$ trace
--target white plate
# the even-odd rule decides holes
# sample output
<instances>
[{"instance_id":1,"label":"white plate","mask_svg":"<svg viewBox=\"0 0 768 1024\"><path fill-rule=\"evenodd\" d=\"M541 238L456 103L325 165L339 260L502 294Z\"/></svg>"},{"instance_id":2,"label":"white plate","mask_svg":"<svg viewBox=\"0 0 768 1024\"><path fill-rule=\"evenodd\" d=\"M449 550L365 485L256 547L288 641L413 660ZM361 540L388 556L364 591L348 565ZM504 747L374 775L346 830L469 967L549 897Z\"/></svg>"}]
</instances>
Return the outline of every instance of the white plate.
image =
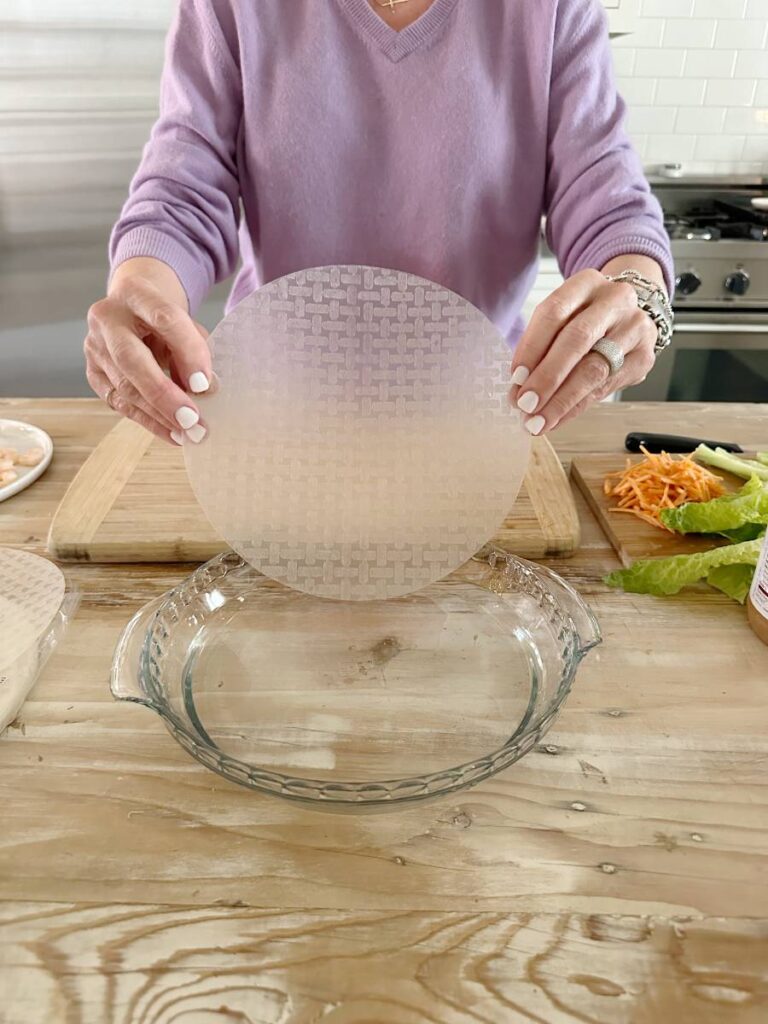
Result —
<instances>
[{"instance_id":1,"label":"white plate","mask_svg":"<svg viewBox=\"0 0 768 1024\"><path fill-rule=\"evenodd\" d=\"M50 464L53 453L53 443L49 435L41 429L32 425L13 420L0 419L0 448L8 447L17 449L20 453L36 447L42 448L44 453L43 459L34 467L13 466L18 475L16 480L0 488L0 502L12 497L27 487L40 477Z\"/></svg>"}]
</instances>

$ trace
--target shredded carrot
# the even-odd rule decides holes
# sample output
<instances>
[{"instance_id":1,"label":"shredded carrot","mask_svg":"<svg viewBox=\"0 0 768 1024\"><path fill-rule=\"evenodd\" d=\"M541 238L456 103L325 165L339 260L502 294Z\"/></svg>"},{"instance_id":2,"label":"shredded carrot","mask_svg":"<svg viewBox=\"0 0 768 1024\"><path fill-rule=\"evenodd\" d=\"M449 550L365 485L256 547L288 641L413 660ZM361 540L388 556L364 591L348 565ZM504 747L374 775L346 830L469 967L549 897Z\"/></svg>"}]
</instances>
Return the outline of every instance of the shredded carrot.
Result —
<instances>
[{"instance_id":1,"label":"shredded carrot","mask_svg":"<svg viewBox=\"0 0 768 1024\"><path fill-rule=\"evenodd\" d=\"M661 529L670 530L659 519L661 509L677 507L688 502L703 502L723 495L725 491L721 478L695 462L688 456L677 458L665 452L653 454L642 448L644 460L634 463L628 458L624 469L607 475L604 482L604 492L606 496L618 498L617 505L608 511L629 513Z\"/></svg>"}]
</instances>

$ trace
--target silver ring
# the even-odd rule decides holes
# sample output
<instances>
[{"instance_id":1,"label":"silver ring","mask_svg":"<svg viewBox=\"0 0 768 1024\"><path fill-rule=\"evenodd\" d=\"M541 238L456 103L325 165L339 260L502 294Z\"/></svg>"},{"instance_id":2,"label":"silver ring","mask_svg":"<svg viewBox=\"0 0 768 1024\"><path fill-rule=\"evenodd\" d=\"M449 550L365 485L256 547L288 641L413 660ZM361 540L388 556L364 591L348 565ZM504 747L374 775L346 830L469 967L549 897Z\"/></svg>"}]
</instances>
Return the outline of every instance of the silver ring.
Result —
<instances>
[{"instance_id":1,"label":"silver ring","mask_svg":"<svg viewBox=\"0 0 768 1024\"><path fill-rule=\"evenodd\" d=\"M614 376L620 371L624 363L624 354L621 348L617 343L606 337L603 337L594 344L591 351L596 352L605 358L609 366L610 371L609 376Z\"/></svg>"},{"instance_id":2,"label":"silver ring","mask_svg":"<svg viewBox=\"0 0 768 1024\"><path fill-rule=\"evenodd\" d=\"M111 386L107 391L105 395L103 400L108 407L114 411L116 411L112 403L113 397L117 390L117 387Z\"/></svg>"}]
</instances>

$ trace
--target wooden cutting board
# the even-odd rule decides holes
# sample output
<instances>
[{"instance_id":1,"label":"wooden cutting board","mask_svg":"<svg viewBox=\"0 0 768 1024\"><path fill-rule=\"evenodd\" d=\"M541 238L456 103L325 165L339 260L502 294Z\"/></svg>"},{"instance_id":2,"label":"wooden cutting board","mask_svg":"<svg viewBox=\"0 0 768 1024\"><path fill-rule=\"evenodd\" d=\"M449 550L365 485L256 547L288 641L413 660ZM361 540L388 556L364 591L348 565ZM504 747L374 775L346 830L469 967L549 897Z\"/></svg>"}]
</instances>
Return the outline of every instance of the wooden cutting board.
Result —
<instances>
[{"instance_id":1,"label":"wooden cutting board","mask_svg":"<svg viewBox=\"0 0 768 1024\"><path fill-rule=\"evenodd\" d=\"M188 483L182 451L161 443L131 421L122 420L98 445L71 483L51 523L47 550L59 560L103 562L193 562L208 560L226 547L205 518ZM524 557L537 558L549 555L568 555L574 552L580 541L579 523L568 479L554 450L545 438L535 438L527 477L514 508L494 542Z\"/></svg>"},{"instance_id":2,"label":"wooden cutting board","mask_svg":"<svg viewBox=\"0 0 768 1024\"><path fill-rule=\"evenodd\" d=\"M624 566L628 566L637 558L662 557L710 550L727 542L724 538L714 539L701 535L682 535L670 533L654 527L631 515L610 512L617 500L604 495L603 484L607 474L622 469L627 455L604 455L587 455L574 457L571 468L572 478L583 494ZM717 475L721 477L728 491L734 491L743 485L744 480L718 470ZM643 456L628 456L633 461L639 461Z\"/></svg>"}]
</instances>

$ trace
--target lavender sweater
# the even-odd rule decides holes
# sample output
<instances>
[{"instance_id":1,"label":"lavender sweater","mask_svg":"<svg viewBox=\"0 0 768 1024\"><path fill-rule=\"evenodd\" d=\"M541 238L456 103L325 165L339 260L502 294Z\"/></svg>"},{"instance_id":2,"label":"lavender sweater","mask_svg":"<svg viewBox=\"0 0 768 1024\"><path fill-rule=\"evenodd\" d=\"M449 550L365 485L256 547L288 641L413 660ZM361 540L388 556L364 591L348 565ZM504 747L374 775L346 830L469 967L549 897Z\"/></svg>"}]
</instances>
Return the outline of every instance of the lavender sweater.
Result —
<instances>
[{"instance_id":1,"label":"lavender sweater","mask_svg":"<svg viewBox=\"0 0 768 1024\"><path fill-rule=\"evenodd\" d=\"M659 209L624 131L625 104L616 94L605 16L598 0L435 0L424 15L398 34L363 0L182 0L169 36L159 115L110 243L111 266L135 256L153 256L169 264L179 276L194 312L213 283L228 277L242 260L228 308L261 284L304 267L340 263L379 265L416 273L454 290L483 310L513 343L521 332L520 309L536 273L540 218L546 213L548 240L566 277L583 268L600 268L618 254L645 254L661 263L671 290L671 256Z\"/></svg>"}]
</instances>

